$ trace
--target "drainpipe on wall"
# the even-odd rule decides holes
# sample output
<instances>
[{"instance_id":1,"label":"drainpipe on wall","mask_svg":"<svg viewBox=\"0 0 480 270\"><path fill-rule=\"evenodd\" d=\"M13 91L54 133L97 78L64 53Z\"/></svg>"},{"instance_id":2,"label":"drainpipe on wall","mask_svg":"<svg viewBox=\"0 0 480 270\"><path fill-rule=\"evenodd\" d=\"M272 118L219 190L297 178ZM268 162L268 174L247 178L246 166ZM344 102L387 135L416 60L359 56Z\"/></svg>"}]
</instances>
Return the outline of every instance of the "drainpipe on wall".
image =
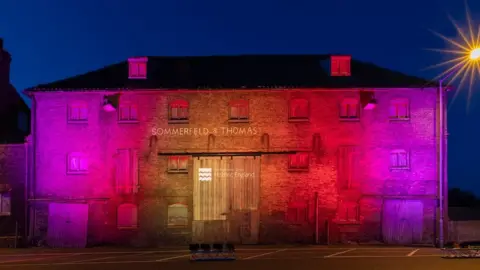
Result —
<instances>
[{"instance_id":1,"label":"drainpipe on wall","mask_svg":"<svg viewBox=\"0 0 480 270\"><path fill-rule=\"evenodd\" d=\"M35 192L36 170L36 144L37 140L36 131L36 97L32 93L31 120L31 143L32 147L31 156L32 158L30 166L31 167L29 180L29 190L27 195L29 199L35 199ZM27 201L28 205L28 211L29 219L28 234L27 243L31 243L34 233L35 216L33 207L30 205L30 201Z\"/></svg>"},{"instance_id":2,"label":"drainpipe on wall","mask_svg":"<svg viewBox=\"0 0 480 270\"><path fill-rule=\"evenodd\" d=\"M318 212L318 192L315 192L315 198L314 200L315 206L314 210L315 208L315 244L318 244L319 242L319 226L318 217L319 219Z\"/></svg>"},{"instance_id":3,"label":"drainpipe on wall","mask_svg":"<svg viewBox=\"0 0 480 270\"><path fill-rule=\"evenodd\" d=\"M444 172L444 123L445 119L444 110L444 97L443 80L439 80L439 91L438 95L439 101L439 142L438 153L439 157L438 170L438 178L439 190L438 194L439 212L439 247L442 248L444 247L444 185L444 178L443 180Z\"/></svg>"},{"instance_id":4,"label":"drainpipe on wall","mask_svg":"<svg viewBox=\"0 0 480 270\"><path fill-rule=\"evenodd\" d=\"M30 139L29 136L27 136L24 143L25 147L25 169L24 190L24 204L25 202L24 209L24 228L23 237L22 241L24 246L27 246L28 242L27 237L28 239L28 213L29 209L28 205L29 201L28 202L29 195L28 197L29 187L29 178L30 180L29 173L30 173L29 168L29 164L28 160L29 158L29 154L28 147Z\"/></svg>"}]
</instances>

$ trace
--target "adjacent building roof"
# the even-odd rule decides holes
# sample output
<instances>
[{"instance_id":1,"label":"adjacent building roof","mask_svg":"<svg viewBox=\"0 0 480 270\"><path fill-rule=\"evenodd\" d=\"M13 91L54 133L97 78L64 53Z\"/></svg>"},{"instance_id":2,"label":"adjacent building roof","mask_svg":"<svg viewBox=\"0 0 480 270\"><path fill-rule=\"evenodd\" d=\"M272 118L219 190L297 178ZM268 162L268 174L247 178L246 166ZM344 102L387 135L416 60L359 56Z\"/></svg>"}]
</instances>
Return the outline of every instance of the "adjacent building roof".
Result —
<instances>
[{"instance_id":1,"label":"adjacent building roof","mask_svg":"<svg viewBox=\"0 0 480 270\"><path fill-rule=\"evenodd\" d=\"M371 64L355 60L351 60L351 77L333 77L329 75L330 55L240 55L236 56L153 57L148 57L147 79L141 80L128 78L128 61L115 64L84 74L54 82L40 85L26 90L26 92L47 91L108 90L129 89L133 90L150 89L227 89L286 88L350 88L354 87L363 88L414 88L433 86L429 82L423 79L407 75Z\"/></svg>"}]
</instances>

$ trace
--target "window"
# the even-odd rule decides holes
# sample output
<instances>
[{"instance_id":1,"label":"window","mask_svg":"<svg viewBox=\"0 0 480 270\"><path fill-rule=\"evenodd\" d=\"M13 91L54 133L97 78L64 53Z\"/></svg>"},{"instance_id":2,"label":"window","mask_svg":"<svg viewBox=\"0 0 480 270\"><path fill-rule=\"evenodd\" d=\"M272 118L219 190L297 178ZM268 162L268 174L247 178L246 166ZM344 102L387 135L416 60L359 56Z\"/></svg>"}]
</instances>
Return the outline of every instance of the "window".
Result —
<instances>
[{"instance_id":1,"label":"window","mask_svg":"<svg viewBox=\"0 0 480 270\"><path fill-rule=\"evenodd\" d=\"M1 193L0 196L0 216L10 216L11 214L11 200L10 193Z\"/></svg>"},{"instance_id":2,"label":"window","mask_svg":"<svg viewBox=\"0 0 480 270\"><path fill-rule=\"evenodd\" d=\"M302 223L306 223L308 220L308 215L307 208L304 206L289 206L287 210L286 217L286 221L292 223L297 223L301 224Z\"/></svg>"},{"instance_id":3,"label":"window","mask_svg":"<svg viewBox=\"0 0 480 270\"><path fill-rule=\"evenodd\" d=\"M68 155L67 160L68 164L67 165L67 173L72 174L84 174L88 172L88 159L84 154L80 153L72 153Z\"/></svg>"},{"instance_id":4,"label":"window","mask_svg":"<svg viewBox=\"0 0 480 270\"><path fill-rule=\"evenodd\" d=\"M188 157L182 156L172 156L168 158L168 171L171 172L188 172Z\"/></svg>"},{"instance_id":5,"label":"window","mask_svg":"<svg viewBox=\"0 0 480 270\"><path fill-rule=\"evenodd\" d=\"M289 120L292 121L308 121L309 117L309 104L308 100L304 99L294 99L290 101L289 112Z\"/></svg>"},{"instance_id":6,"label":"window","mask_svg":"<svg viewBox=\"0 0 480 270\"><path fill-rule=\"evenodd\" d=\"M122 229L131 229L138 228L138 209L136 205L132 204L121 204L117 209L117 228Z\"/></svg>"},{"instance_id":7,"label":"window","mask_svg":"<svg viewBox=\"0 0 480 270\"><path fill-rule=\"evenodd\" d=\"M167 226L170 227L187 227L188 225L188 207L183 204L177 203L168 206L168 222Z\"/></svg>"},{"instance_id":8,"label":"window","mask_svg":"<svg viewBox=\"0 0 480 270\"><path fill-rule=\"evenodd\" d=\"M358 203L354 202L350 202L340 201L337 213L337 220L341 222L356 223L359 221L359 207Z\"/></svg>"},{"instance_id":9,"label":"window","mask_svg":"<svg viewBox=\"0 0 480 270\"><path fill-rule=\"evenodd\" d=\"M249 106L248 101L244 100L236 100L238 101L234 101L230 102L229 107L230 111L229 112L229 117L230 121L237 121L235 122L242 121L248 121L249 115Z\"/></svg>"},{"instance_id":10,"label":"window","mask_svg":"<svg viewBox=\"0 0 480 270\"><path fill-rule=\"evenodd\" d=\"M410 114L409 101L406 99L395 99L390 102L390 119L395 120L407 120L410 118Z\"/></svg>"},{"instance_id":11,"label":"window","mask_svg":"<svg viewBox=\"0 0 480 270\"><path fill-rule=\"evenodd\" d=\"M340 107L340 119L345 120L349 120L353 119L354 120L359 119L359 112L360 112L359 108L359 104L358 100L354 99L346 99L341 102Z\"/></svg>"},{"instance_id":12,"label":"window","mask_svg":"<svg viewBox=\"0 0 480 270\"><path fill-rule=\"evenodd\" d=\"M331 56L331 76L351 76L351 57L349 56Z\"/></svg>"},{"instance_id":13,"label":"window","mask_svg":"<svg viewBox=\"0 0 480 270\"><path fill-rule=\"evenodd\" d=\"M146 79L147 77L147 66L148 58L144 57L141 57L137 58L131 58L128 60L129 66L129 79Z\"/></svg>"},{"instance_id":14,"label":"window","mask_svg":"<svg viewBox=\"0 0 480 270\"><path fill-rule=\"evenodd\" d=\"M115 177L116 181L116 189L118 194L133 194L138 192L138 154L137 150L131 149L118 149L116 157L116 173Z\"/></svg>"},{"instance_id":15,"label":"window","mask_svg":"<svg viewBox=\"0 0 480 270\"><path fill-rule=\"evenodd\" d=\"M137 122L138 120L138 108L136 105L130 104L122 104L119 106L118 115L118 121L121 122Z\"/></svg>"},{"instance_id":16,"label":"window","mask_svg":"<svg viewBox=\"0 0 480 270\"><path fill-rule=\"evenodd\" d=\"M87 122L88 118L88 108L86 104L80 103L76 103L78 104L72 104L68 106L68 122L73 123L83 123Z\"/></svg>"},{"instance_id":17,"label":"window","mask_svg":"<svg viewBox=\"0 0 480 270\"><path fill-rule=\"evenodd\" d=\"M289 155L289 170L293 171L304 170L308 170L309 166L309 154L307 153L299 153L295 154Z\"/></svg>"},{"instance_id":18,"label":"window","mask_svg":"<svg viewBox=\"0 0 480 270\"><path fill-rule=\"evenodd\" d=\"M170 103L169 108L169 122L173 122L173 123L178 122L185 123L183 122L188 122L189 116L188 108L189 110L188 102L184 100L178 100Z\"/></svg>"},{"instance_id":19,"label":"window","mask_svg":"<svg viewBox=\"0 0 480 270\"><path fill-rule=\"evenodd\" d=\"M393 169L408 169L409 167L409 156L407 151L405 150L393 150L390 154L390 167Z\"/></svg>"}]
</instances>

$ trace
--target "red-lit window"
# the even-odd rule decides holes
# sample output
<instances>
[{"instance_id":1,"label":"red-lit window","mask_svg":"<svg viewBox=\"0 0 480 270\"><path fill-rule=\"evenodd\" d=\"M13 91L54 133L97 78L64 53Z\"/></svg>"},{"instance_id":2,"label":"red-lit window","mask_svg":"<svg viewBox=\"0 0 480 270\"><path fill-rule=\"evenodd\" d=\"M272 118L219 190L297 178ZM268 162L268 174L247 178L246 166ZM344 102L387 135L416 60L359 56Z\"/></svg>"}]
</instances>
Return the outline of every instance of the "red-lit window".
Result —
<instances>
[{"instance_id":1,"label":"red-lit window","mask_svg":"<svg viewBox=\"0 0 480 270\"><path fill-rule=\"evenodd\" d=\"M132 79L146 79L147 77L147 59L145 58L140 58L136 59L129 59L129 78Z\"/></svg>"},{"instance_id":2,"label":"red-lit window","mask_svg":"<svg viewBox=\"0 0 480 270\"><path fill-rule=\"evenodd\" d=\"M308 170L309 166L309 154L307 153L299 153L295 154L289 155L289 170L294 170L292 171L299 170Z\"/></svg>"},{"instance_id":3,"label":"red-lit window","mask_svg":"<svg viewBox=\"0 0 480 270\"><path fill-rule=\"evenodd\" d=\"M138 208L136 205L132 204L121 204L117 209L117 227L120 229L131 229L138 228Z\"/></svg>"},{"instance_id":4,"label":"red-lit window","mask_svg":"<svg viewBox=\"0 0 480 270\"><path fill-rule=\"evenodd\" d=\"M67 118L68 116L68 122L73 123L79 122L83 123L88 121L88 109L87 104L83 103L75 103L77 104L72 104L68 106L68 113Z\"/></svg>"},{"instance_id":5,"label":"red-lit window","mask_svg":"<svg viewBox=\"0 0 480 270\"><path fill-rule=\"evenodd\" d=\"M231 101L229 105L229 110L230 108L229 115L229 119L235 121L247 121L249 118L249 105L247 100L238 100L234 101Z\"/></svg>"},{"instance_id":6,"label":"red-lit window","mask_svg":"<svg viewBox=\"0 0 480 270\"><path fill-rule=\"evenodd\" d=\"M167 212L168 218L168 227L187 227L188 225L188 208L185 204L175 203L177 204L172 204L168 206L168 214Z\"/></svg>"},{"instance_id":7,"label":"red-lit window","mask_svg":"<svg viewBox=\"0 0 480 270\"><path fill-rule=\"evenodd\" d=\"M307 208L302 206L289 206L287 210L285 218L287 222L292 223L304 223L308 221L308 215Z\"/></svg>"},{"instance_id":8,"label":"red-lit window","mask_svg":"<svg viewBox=\"0 0 480 270\"><path fill-rule=\"evenodd\" d=\"M132 104L122 104L119 106L118 113L118 121L121 122L134 122L138 121L138 108L136 105Z\"/></svg>"},{"instance_id":9,"label":"red-lit window","mask_svg":"<svg viewBox=\"0 0 480 270\"><path fill-rule=\"evenodd\" d=\"M406 99L395 99L390 102L390 119L395 120L407 120L410 118L410 114L409 101Z\"/></svg>"},{"instance_id":10,"label":"red-lit window","mask_svg":"<svg viewBox=\"0 0 480 270\"><path fill-rule=\"evenodd\" d=\"M84 154L80 153L70 153L67 157L67 173L72 174L84 174L88 172L88 159Z\"/></svg>"},{"instance_id":11,"label":"red-lit window","mask_svg":"<svg viewBox=\"0 0 480 270\"><path fill-rule=\"evenodd\" d=\"M331 76L351 76L351 57L349 56L331 56Z\"/></svg>"},{"instance_id":12,"label":"red-lit window","mask_svg":"<svg viewBox=\"0 0 480 270\"><path fill-rule=\"evenodd\" d=\"M187 172L188 170L188 157L184 156L172 156L168 158L168 171L171 172Z\"/></svg>"},{"instance_id":13,"label":"red-lit window","mask_svg":"<svg viewBox=\"0 0 480 270\"><path fill-rule=\"evenodd\" d=\"M340 201L337 212L337 221L344 222L355 223L359 221L359 207L358 203L354 202L350 202Z\"/></svg>"},{"instance_id":14,"label":"red-lit window","mask_svg":"<svg viewBox=\"0 0 480 270\"><path fill-rule=\"evenodd\" d=\"M306 99L293 99L290 101L289 108L289 120L294 120L292 121L299 120L308 120L309 118L309 101Z\"/></svg>"},{"instance_id":15,"label":"red-lit window","mask_svg":"<svg viewBox=\"0 0 480 270\"><path fill-rule=\"evenodd\" d=\"M131 149L118 149L116 157L116 173L115 177L116 181L116 189L118 194L133 194L138 192L138 154L137 150Z\"/></svg>"},{"instance_id":16,"label":"red-lit window","mask_svg":"<svg viewBox=\"0 0 480 270\"><path fill-rule=\"evenodd\" d=\"M189 114L188 113L189 109L188 102L184 100L178 100L170 103L169 108L169 120L172 121L180 121L185 122L183 121L188 121Z\"/></svg>"},{"instance_id":17,"label":"red-lit window","mask_svg":"<svg viewBox=\"0 0 480 270\"><path fill-rule=\"evenodd\" d=\"M399 150L395 150L391 151L390 156L390 167L393 169L408 169L409 167L409 155L407 151L402 149L397 149Z\"/></svg>"},{"instance_id":18,"label":"red-lit window","mask_svg":"<svg viewBox=\"0 0 480 270\"><path fill-rule=\"evenodd\" d=\"M340 107L340 118L345 120L352 119L358 119L360 110L359 109L359 104L358 100L354 99L345 99L341 102Z\"/></svg>"}]
</instances>

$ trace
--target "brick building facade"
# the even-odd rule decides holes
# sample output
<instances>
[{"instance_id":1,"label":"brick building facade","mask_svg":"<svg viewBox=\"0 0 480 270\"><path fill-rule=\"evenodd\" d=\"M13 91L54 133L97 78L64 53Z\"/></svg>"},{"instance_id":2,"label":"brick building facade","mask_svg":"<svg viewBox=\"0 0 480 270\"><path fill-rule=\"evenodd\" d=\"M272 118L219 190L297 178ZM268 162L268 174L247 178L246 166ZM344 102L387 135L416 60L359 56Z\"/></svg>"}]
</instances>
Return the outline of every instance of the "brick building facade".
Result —
<instances>
[{"instance_id":1,"label":"brick building facade","mask_svg":"<svg viewBox=\"0 0 480 270\"><path fill-rule=\"evenodd\" d=\"M26 90L32 100L34 160L30 202L30 238L46 240L49 246L82 246L108 244L143 246L226 240L245 244L268 243L360 242L377 241L393 244L435 243L438 214L436 204L438 184L436 122L438 111L438 90L424 81L342 56L314 55L308 56L152 57L136 58L76 77Z\"/></svg>"}]
</instances>

